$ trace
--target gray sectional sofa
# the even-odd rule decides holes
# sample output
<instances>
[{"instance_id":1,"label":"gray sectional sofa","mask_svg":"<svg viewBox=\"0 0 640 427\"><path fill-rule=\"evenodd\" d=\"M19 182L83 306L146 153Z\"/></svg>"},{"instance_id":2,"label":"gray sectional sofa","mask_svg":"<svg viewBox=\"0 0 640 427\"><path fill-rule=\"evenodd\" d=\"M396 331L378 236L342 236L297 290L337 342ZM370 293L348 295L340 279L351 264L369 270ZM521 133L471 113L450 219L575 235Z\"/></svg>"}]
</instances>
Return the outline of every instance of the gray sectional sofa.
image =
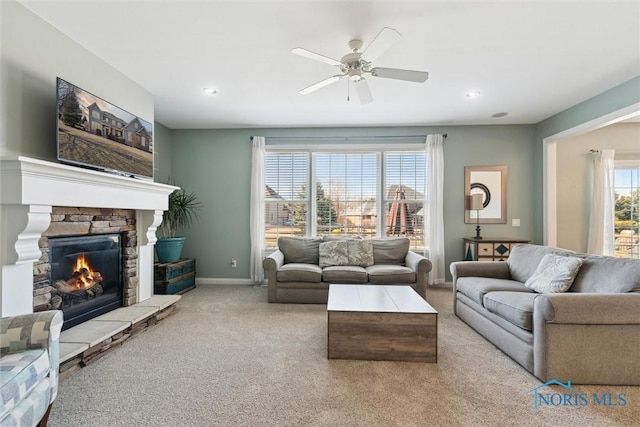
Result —
<instances>
[{"instance_id":1,"label":"gray sectional sofa","mask_svg":"<svg viewBox=\"0 0 640 427\"><path fill-rule=\"evenodd\" d=\"M268 301L276 303L327 303L329 284L357 284L410 285L420 295L425 298L428 274L432 266L428 259L410 250L410 240L403 237L361 239L353 239L329 236L321 237L279 237L277 250L264 259L263 264L268 280Z\"/></svg>"},{"instance_id":2,"label":"gray sectional sofa","mask_svg":"<svg viewBox=\"0 0 640 427\"><path fill-rule=\"evenodd\" d=\"M453 279L454 312L461 319L542 381L553 379L581 384L640 385L640 260L581 254L557 248L533 245L516 245L512 250L507 262L453 262L450 267ZM553 265L546 269L538 266L551 259L564 260L552 255L545 257L549 253L581 262L568 290L554 293L537 293L527 286L535 285L536 279L555 271Z\"/></svg>"}]
</instances>

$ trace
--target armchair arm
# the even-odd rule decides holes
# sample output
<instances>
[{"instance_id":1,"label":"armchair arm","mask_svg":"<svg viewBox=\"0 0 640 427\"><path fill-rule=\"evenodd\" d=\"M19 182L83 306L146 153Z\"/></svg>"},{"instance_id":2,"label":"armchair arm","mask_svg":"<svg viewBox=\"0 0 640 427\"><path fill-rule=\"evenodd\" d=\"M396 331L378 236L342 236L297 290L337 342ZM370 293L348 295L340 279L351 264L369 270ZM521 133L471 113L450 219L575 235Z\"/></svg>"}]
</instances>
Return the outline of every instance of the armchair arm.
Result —
<instances>
[{"instance_id":1,"label":"armchair arm","mask_svg":"<svg viewBox=\"0 0 640 427\"><path fill-rule=\"evenodd\" d=\"M416 290L422 298L426 299L426 291L428 279L428 274L432 268L432 264L430 260L423 256L422 256L415 252L409 250L405 258L405 265L416 273Z\"/></svg>"},{"instance_id":2,"label":"armchair arm","mask_svg":"<svg viewBox=\"0 0 640 427\"><path fill-rule=\"evenodd\" d=\"M33 349L47 349L50 363L50 372L51 394L50 403L57 397L59 359L60 355L59 344L61 330L63 323L63 313L59 310L47 311L4 318L0 319L0 355L11 354Z\"/></svg>"},{"instance_id":3,"label":"armchair arm","mask_svg":"<svg viewBox=\"0 0 640 427\"><path fill-rule=\"evenodd\" d=\"M554 378L562 378L580 384L640 385L640 360L637 356L640 346L640 293L569 293L543 294L536 297L534 303L533 321L534 341L534 375L544 381Z\"/></svg>"},{"instance_id":4,"label":"armchair arm","mask_svg":"<svg viewBox=\"0 0 640 427\"><path fill-rule=\"evenodd\" d=\"M263 260L263 269L267 272L268 288L268 302L276 302L276 297L277 287L276 289L277 273L278 269L284 264L284 254L278 249L272 253Z\"/></svg>"}]
</instances>

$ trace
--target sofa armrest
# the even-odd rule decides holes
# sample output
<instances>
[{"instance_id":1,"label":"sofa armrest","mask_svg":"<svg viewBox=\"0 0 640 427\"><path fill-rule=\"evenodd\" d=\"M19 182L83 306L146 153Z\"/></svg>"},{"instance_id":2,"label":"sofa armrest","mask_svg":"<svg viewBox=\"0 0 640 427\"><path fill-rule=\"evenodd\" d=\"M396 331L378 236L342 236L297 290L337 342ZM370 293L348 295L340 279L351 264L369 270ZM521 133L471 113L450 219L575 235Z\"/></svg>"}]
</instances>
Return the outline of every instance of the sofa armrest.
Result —
<instances>
[{"instance_id":1,"label":"sofa armrest","mask_svg":"<svg viewBox=\"0 0 640 427\"><path fill-rule=\"evenodd\" d=\"M268 286L268 302L276 302L276 295L277 289L276 285L277 277L277 272L280 267L284 264L284 256L283 252L278 249L272 253L263 260L263 268L267 274Z\"/></svg>"},{"instance_id":2,"label":"sofa armrest","mask_svg":"<svg viewBox=\"0 0 640 427\"><path fill-rule=\"evenodd\" d=\"M423 256L413 251L409 250L405 258L405 265L416 273L416 290L420 296L426 300L426 291L428 279L428 274L432 268L432 264L430 260Z\"/></svg>"},{"instance_id":3,"label":"sofa armrest","mask_svg":"<svg viewBox=\"0 0 640 427\"><path fill-rule=\"evenodd\" d=\"M456 314L457 286L457 280L461 277L482 277L511 280L508 264L503 261L457 261L450 264L450 271L452 275L453 307L454 314Z\"/></svg>"},{"instance_id":4,"label":"sofa armrest","mask_svg":"<svg viewBox=\"0 0 640 427\"><path fill-rule=\"evenodd\" d=\"M452 275L454 286L458 277L485 277L510 280L511 278L507 262L501 261L490 261L486 262L474 261L457 261L450 264L450 271Z\"/></svg>"},{"instance_id":5,"label":"sofa armrest","mask_svg":"<svg viewBox=\"0 0 640 427\"><path fill-rule=\"evenodd\" d=\"M8 354L17 353L33 349L44 349L48 352L50 367L49 377L51 386L50 404L56 398L58 385L58 372L60 356L59 343L63 320L63 312L59 309L35 313L8 317L0 319L0 356Z\"/></svg>"},{"instance_id":6,"label":"sofa armrest","mask_svg":"<svg viewBox=\"0 0 640 427\"><path fill-rule=\"evenodd\" d=\"M534 304L534 314L541 317L540 320L549 323L580 324L590 325L601 324L609 324L613 325L624 324L640 324L640 293L569 293L543 294L536 297Z\"/></svg>"},{"instance_id":7,"label":"sofa armrest","mask_svg":"<svg viewBox=\"0 0 640 427\"><path fill-rule=\"evenodd\" d=\"M533 317L534 355L534 375L543 381L554 379L570 380L577 384L640 385L640 360L637 356L640 345L640 293L568 293L557 294L542 294L535 297Z\"/></svg>"}]
</instances>

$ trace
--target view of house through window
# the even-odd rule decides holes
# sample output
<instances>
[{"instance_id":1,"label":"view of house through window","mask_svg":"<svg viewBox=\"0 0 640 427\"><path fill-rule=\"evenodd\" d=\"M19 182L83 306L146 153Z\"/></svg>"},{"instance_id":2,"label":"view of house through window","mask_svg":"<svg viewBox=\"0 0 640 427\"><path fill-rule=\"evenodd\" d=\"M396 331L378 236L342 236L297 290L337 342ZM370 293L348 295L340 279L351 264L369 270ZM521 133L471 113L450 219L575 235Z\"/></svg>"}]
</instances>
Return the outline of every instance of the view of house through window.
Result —
<instances>
[{"instance_id":1,"label":"view of house through window","mask_svg":"<svg viewBox=\"0 0 640 427\"><path fill-rule=\"evenodd\" d=\"M297 152L267 151L265 158L265 244L267 250L277 248L277 238L281 236L301 236L342 235L368 237L385 236L405 236L410 239L412 250L424 252L423 208L425 187L425 151L386 152L382 151L352 152Z\"/></svg>"},{"instance_id":2,"label":"view of house through window","mask_svg":"<svg viewBox=\"0 0 640 427\"><path fill-rule=\"evenodd\" d=\"M617 257L640 258L640 168L628 162L624 162L616 161L614 181L615 197L615 253Z\"/></svg>"}]
</instances>

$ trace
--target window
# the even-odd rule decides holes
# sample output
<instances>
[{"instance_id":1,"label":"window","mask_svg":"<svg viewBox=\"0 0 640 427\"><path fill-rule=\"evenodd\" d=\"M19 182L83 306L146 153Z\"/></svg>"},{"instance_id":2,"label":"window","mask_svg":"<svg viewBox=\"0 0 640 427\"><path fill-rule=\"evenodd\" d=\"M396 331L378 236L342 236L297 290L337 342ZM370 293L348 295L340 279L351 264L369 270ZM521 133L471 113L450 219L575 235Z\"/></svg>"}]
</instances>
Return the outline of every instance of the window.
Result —
<instances>
[{"instance_id":1,"label":"window","mask_svg":"<svg viewBox=\"0 0 640 427\"><path fill-rule=\"evenodd\" d=\"M412 249L422 252L424 248L423 207L425 188L425 151L393 151L371 150L354 152L345 150L284 152L280 149L272 151L267 150L265 157L265 244L267 250L276 249L279 236L354 235L365 237L388 236L405 236L411 239Z\"/></svg>"},{"instance_id":2,"label":"window","mask_svg":"<svg viewBox=\"0 0 640 427\"><path fill-rule=\"evenodd\" d=\"M378 184L378 177L379 153L315 153L313 156L316 187L315 202L315 235L331 234L344 235L355 235L371 237L376 237L376 223L378 215L376 199Z\"/></svg>"},{"instance_id":3,"label":"window","mask_svg":"<svg viewBox=\"0 0 640 427\"><path fill-rule=\"evenodd\" d=\"M637 162L617 160L615 164L614 186L615 196L615 251L616 257L635 258L640 258L640 167Z\"/></svg>"},{"instance_id":4,"label":"window","mask_svg":"<svg viewBox=\"0 0 640 427\"><path fill-rule=\"evenodd\" d=\"M265 245L267 249L277 248L277 238L281 236L305 236L307 232L307 214L309 202L308 186L310 173L309 166L309 153L301 152L292 152L288 153L265 153Z\"/></svg>"}]
</instances>

